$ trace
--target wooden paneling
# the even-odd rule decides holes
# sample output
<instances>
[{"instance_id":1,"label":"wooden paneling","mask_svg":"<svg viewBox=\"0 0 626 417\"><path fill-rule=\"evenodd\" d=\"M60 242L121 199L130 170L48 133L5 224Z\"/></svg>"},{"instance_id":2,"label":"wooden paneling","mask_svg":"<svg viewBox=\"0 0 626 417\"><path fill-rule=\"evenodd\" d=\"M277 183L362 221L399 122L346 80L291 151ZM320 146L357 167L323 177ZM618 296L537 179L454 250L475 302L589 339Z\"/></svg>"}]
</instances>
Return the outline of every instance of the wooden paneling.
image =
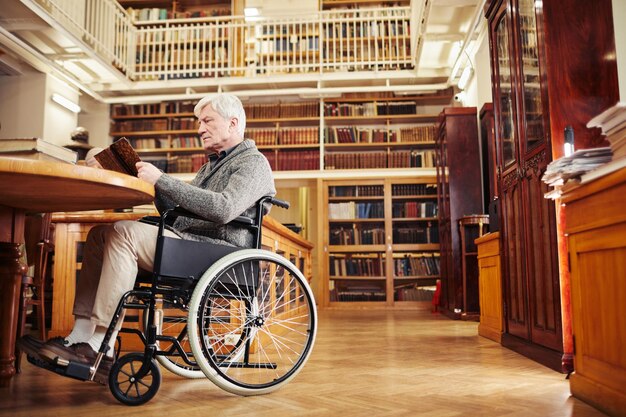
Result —
<instances>
[{"instance_id":1,"label":"wooden paneling","mask_svg":"<svg viewBox=\"0 0 626 417\"><path fill-rule=\"evenodd\" d=\"M578 189L564 196L569 248L571 277L572 317L575 348L574 362L575 372L570 379L572 394L612 415L626 417L626 357L624 349L626 345L626 319L622 309L626 302L626 213L623 209L626 199L626 169ZM604 219L603 224L599 224L598 219Z\"/></svg>"}]
</instances>

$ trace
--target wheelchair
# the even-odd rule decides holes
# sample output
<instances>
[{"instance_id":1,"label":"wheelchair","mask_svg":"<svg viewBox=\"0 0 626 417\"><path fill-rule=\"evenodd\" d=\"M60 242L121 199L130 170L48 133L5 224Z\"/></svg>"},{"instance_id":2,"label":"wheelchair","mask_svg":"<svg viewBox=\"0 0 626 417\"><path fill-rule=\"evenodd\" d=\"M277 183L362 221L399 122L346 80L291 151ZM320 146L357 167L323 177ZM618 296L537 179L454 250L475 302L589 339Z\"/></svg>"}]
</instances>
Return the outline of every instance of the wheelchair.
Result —
<instances>
[{"instance_id":1,"label":"wheelchair","mask_svg":"<svg viewBox=\"0 0 626 417\"><path fill-rule=\"evenodd\" d=\"M270 393L293 379L306 363L314 345L317 328L317 316L314 298L306 279L294 264L280 255L261 249L261 235L264 206L271 204L288 209L289 203L270 197L264 197L256 203L256 218L237 217L229 226L248 228L253 235L254 249L247 249L172 238L163 235L167 221L183 216L203 220L199 216L179 208L166 211L158 220L159 230L153 270L149 279L138 278L134 289L124 294L119 303L93 366L58 359L56 364L47 365L53 372L81 380L92 380L107 349L113 331L127 309L142 310L142 329L121 328L119 333L134 333L143 341L144 351L129 353L117 358L110 371L108 382L110 391L117 400L126 405L141 405L153 398L160 388L161 378L160 365L177 375L188 378L207 378L221 388L231 393L246 396Z\"/></svg>"}]
</instances>

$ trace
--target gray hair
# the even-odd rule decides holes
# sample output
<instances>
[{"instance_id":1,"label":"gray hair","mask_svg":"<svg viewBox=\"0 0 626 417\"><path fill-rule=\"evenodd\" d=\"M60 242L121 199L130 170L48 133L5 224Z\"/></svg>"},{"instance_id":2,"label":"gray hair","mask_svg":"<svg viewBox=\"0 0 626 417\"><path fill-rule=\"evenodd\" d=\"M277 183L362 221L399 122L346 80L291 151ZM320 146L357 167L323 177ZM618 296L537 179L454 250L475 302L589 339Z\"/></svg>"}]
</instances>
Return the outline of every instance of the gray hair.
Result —
<instances>
[{"instance_id":1,"label":"gray hair","mask_svg":"<svg viewBox=\"0 0 626 417\"><path fill-rule=\"evenodd\" d=\"M246 117L244 108L239 98L232 94L220 93L222 94L209 95L201 99L194 108L194 115L199 118L201 112L207 105L211 105L212 109L218 113L222 117L226 119L234 118L238 118L238 130L237 132L241 138L243 138L246 125Z\"/></svg>"}]
</instances>

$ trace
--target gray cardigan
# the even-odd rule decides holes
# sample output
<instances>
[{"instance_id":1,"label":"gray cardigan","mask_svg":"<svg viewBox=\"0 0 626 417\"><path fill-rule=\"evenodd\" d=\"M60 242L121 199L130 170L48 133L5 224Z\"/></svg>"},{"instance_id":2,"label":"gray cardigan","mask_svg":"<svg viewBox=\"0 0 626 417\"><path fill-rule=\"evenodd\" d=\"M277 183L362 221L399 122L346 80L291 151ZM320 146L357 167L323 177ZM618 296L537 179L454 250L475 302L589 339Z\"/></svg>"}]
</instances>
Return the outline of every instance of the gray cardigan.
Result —
<instances>
[{"instance_id":1,"label":"gray cardigan","mask_svg":"<svg viewBox=\"0 0 626 417\"><path fill-rule=\"evenodd\" d=\"M275 196L276 192L271 169L267 160L257 149L254 142L250 140L244 140L224 158L218 161L212 171L209 163L202 166L193 180L188 184L167 174L162 175L155 185L156 194L155 205L160 212L178 205L187 210L210 220L204 221L179 217L173 225L174 230L183 238L192 240L209 242L241 247L252 247L252 234L246 229L226 224L238 216L255 217L255 202L265 195Z\"/></svg>"}]
</instances>

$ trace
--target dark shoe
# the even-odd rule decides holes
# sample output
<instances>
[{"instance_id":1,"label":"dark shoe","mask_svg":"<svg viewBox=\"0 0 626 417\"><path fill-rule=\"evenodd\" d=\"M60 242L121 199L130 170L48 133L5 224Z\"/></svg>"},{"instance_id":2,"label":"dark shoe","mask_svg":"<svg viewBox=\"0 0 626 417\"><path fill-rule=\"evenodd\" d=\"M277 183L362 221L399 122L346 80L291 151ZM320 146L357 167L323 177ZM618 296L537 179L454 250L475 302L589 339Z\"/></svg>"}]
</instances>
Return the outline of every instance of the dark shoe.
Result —
<instances>
[{"instance_id":1,"label":"dark shoe","mask_svg":"<svg viewBox=\"0 0 626 417\"><path fill-rule=\"evenodd\" d=\"M39 350L45 343L29 335L26 335L17 340L16 344L19 350L25 353L30 356L39 357Z\"/></svg>"},{"instance_id":2,"label":"dark shoe","mask_svg":"<svg viewBox=\"0 0 626 417\"><path fill-rule=\"evenodd\" d=\"M77 362L91 366L95 364L96 358L98 354L88 343L79 343L68 346L57 343L46 343L39 351L41 356L55 362L60 358L68 361ZM101 361L94 377L94 381L104 385L108 385L108 375L114 362L113 358L105 356Z\"/></svg>"},{"instance_id":3,"label":"dark shoe","mask_svg":"<svg viewBox=\"0 0 626 417\"><path fill-rule=\"evenodd\" d=\"M50 361L55 362L58 357L64 359L71 360L75 360L65 357L70 350L70 346L66 340L60 337L56 337L50 339L44 344L39 348L39 356Z\"/></svg>"}]
</instances>

